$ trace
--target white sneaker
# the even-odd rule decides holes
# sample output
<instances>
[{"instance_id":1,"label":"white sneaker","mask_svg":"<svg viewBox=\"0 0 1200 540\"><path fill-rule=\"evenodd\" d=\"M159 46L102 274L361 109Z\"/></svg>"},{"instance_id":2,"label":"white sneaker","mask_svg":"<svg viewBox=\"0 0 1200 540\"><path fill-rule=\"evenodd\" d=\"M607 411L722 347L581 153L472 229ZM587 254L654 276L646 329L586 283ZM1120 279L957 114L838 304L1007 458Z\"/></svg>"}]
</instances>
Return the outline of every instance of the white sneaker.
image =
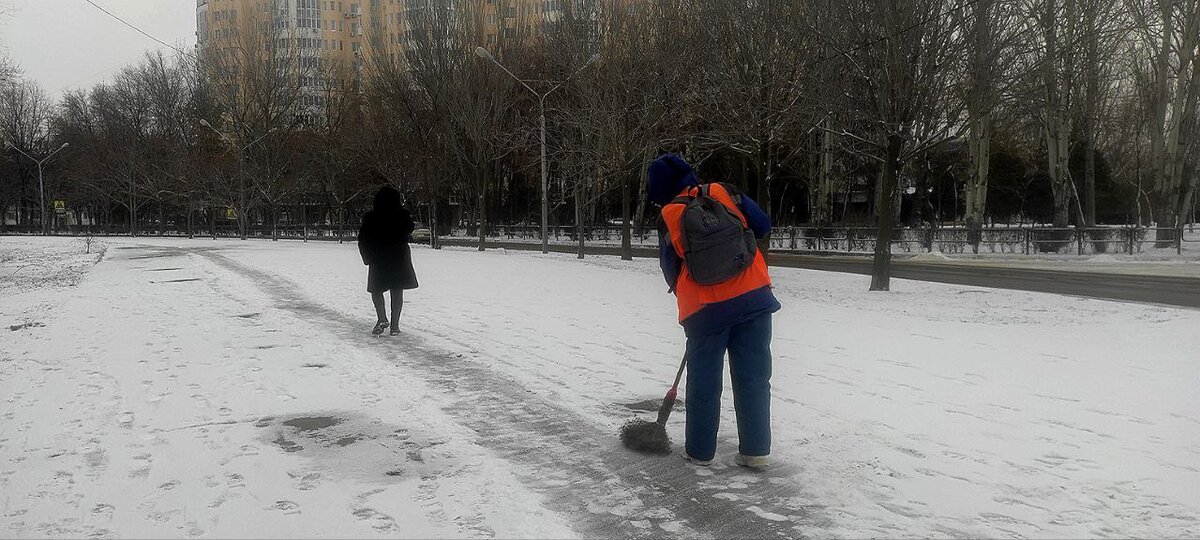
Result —
<instances>
[{"instance_id":1,"label":"white sneaker","mask_svg":"<svg viewBox=\"0 0 1200 540\"><path fill-rule=\"evenodd\" d=\"M693 457L688 454L685 451L681 453L682 458L692 464L698 466L706 467L712 464L713 460L701 460Z\"/></svg>"},{"instance_id":2,"label":"white sneaker","mask_svg":"<svg viewBox=\"0 0 1200 540\"><path fill-rule=\"evenodd\" d=\"M757 469L764 469L768 467L770 461L768 455L758 456L748 456L738 453L735 457L735 463L740 466Z\"/></svg>"}]
</instances>

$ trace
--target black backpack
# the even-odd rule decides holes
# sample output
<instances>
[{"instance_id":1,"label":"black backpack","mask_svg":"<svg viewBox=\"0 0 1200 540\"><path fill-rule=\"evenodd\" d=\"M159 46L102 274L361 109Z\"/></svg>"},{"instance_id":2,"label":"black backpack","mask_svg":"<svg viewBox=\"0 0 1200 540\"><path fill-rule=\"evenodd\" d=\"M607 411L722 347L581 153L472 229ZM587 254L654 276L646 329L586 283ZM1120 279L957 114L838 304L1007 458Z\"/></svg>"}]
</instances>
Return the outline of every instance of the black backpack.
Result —
<instances>
[{"instance_id":1,"label":"black backpack","mask_svg":"<svg viewBox=\"0 0 1200 540\"><path fill-rule=\"evenodd\" d=\"M744 225L742 218L734 211L709 194L709 184L700 185L697 196L679 196L668 204L678 203L686 205L680 220L682 244L681 248L692 278L701 285L714 285L728 280L738 275L754 262L757 246L753 231ZM734 189L722 184L736 205L740 204L741 194Z\"/></svg>"}]
</instances>

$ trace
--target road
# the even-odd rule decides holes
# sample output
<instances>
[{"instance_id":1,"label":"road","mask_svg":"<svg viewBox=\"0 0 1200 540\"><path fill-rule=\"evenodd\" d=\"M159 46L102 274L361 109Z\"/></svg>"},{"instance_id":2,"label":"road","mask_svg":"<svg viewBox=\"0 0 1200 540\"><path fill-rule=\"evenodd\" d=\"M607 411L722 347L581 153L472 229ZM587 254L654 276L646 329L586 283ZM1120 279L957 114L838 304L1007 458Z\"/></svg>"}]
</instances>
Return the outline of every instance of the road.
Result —
<instances>
[{"instance_id":1,"label":"road","mask_svg":"<svg viewBox=\"0 0 1200 540\"><path fill-rule=\"evenodd\" d=\"M999 262L959 261L934 262L897 259L892 260L892 277L907 279L961 285L1062 294L1112 300L1159 304L1200 309L1200 277L1084 271L1032 268ZM816 255L774 252L768 261L773 266L870 275L872 262L870 257ZM538 244L503 242L488 244L493 247L518 250L541 250ZM585 252L592 255L620 255L620 247L588 246ZM633 254L637 257L656 257L658 252L654 248L634 247ZM577 247L572 245L550 245L550 251L560 253L577 253ZM443 240L443 245L474 246L476 242L457 240Z\"/></svg>"}]
</instances>

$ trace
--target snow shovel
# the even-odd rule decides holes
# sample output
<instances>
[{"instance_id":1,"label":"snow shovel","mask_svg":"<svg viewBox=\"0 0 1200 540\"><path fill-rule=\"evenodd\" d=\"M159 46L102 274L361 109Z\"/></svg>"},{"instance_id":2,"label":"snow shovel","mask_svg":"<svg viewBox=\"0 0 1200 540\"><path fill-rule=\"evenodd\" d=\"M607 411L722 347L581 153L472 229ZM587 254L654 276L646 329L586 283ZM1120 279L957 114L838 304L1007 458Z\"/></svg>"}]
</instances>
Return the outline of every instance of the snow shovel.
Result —
<instances>
[{"instance_id":1,"label":"snow shovel","mask_svg":"<svg viewBox=\"0 0 1200 540\"><path fill-rule=\"evenodd\" d=\"M653 422L640 419L631 421L622 426L620 436L622 443L631 450L638 452L654 454L669 454L671 449L671 442L665 428L667 420L671 413L677 396L677 388L687 363L687 358L685 354L675 378L672 386L668 391L658 412L657 421Z\"/></svg>"}]
</instances>

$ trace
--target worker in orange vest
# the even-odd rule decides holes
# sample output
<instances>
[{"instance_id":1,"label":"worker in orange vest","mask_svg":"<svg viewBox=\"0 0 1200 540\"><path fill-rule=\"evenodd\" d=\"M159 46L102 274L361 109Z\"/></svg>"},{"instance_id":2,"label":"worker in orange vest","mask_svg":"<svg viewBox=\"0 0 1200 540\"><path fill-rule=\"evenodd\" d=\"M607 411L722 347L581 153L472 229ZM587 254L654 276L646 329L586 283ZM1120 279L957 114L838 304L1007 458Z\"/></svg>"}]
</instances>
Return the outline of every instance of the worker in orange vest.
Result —
<instances>
[{"instance_id":1,"label":"worker in orange vest","mask_svg":"<svg viewBox=\"0 0 1200 540\"><path fill-rule=\"evenodd\" d=\"M700 184L692 167L678 155L667 153L649 165L647 194L662 210L659 231L660 265L670 290L677 298L679 321L686 335L687 380L685 401L686 419L685 459L697 465L709 465L715 457L719 422L724 358L728 351L740 448L734 460L739 465L755 468L767 467L770 448L771 315L781 308L772 291L767 266L761 252L745 245L770 235L770 219L755 202L732 186L722 183ZM712 224L724 216L698 215L703 211L727 212L744 229L745 242L734 238L729 257L707 258L702 254L725 249L719 245L710 250L703 250L694 223ZM732 264L732 270L712 267Z\"/></svg>"}]
</instances>

